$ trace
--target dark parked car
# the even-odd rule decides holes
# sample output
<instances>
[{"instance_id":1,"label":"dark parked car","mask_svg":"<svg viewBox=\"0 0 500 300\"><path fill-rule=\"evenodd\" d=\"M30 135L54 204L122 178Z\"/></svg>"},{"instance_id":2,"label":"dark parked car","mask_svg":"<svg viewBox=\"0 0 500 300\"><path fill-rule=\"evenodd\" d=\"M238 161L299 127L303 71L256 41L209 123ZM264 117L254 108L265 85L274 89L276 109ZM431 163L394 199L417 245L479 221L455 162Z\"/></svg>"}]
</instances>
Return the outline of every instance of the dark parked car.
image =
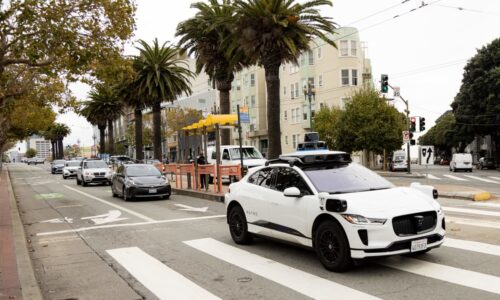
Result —
<instances>
[{"instance_id":1,"label":"dark parked car","mask_svg":"<svg viewBox=\"0 0 500 300\"><path fill-rule=\"evenodd\" d=\"M496 168L496 164L494 159L492 158L481 157L479 160L478 164L476 165L478 169L494 169Z\"/></svg>"},{"instance_id":2,"label":"dark parked car","mask_svg":"<svg viewBox=\"0 0 500 300\"><path fill-rule=\"evenodd\" d=\"M63 173L63 169L65 165L65 160L54 160L51 164L51 173L54 174L61 174Z\"/></svg>"},{"instance_id":3,"label":"dark parked car","mask_svg":"<svg viewBox=\"0 0 500 300\"><path fill-rule=\"evenodd\" d=\"M132 200L135 198L160 197L167 200L171 194L171 186L166 177L162 175L158 169L152 165L144 164L121 164L118 168L115 174L113 175L111 189L114 197L120 196L124 198L124 200Z\"/></svg>"}]
</instances>

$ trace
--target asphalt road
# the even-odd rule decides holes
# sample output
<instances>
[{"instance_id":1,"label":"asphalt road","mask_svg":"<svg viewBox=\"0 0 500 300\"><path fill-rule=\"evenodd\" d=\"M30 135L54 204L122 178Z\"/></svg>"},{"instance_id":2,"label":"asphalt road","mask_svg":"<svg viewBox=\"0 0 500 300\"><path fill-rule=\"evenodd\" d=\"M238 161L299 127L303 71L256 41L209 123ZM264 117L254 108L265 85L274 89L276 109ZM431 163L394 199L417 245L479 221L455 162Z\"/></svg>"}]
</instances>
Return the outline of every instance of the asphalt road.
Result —
<instances>
[{"instance_id":1,"label":"asphalt road","mask_svg":"<svg viewBox=\"0 0 500 300\"><path fill-rule=\"evenodd\" d=\"M403 256L365 261L346 273L333 273L322 268L313 251L259 238L250 246L238 246L231 240L225 218L224 204L174 194L170 200L153 200L128 202L112 197L109 186L77 187L75 180L63 180L61 175L51 175L47 166L29 166L22 164L10 164L9 169L22 219L29 239L29 248L38 281L45 299L299 299L321 298L326 299L366 298L399 299L500 299L500 202L487 202L487 206L462 200L440 199L448 218L446 246L433 250L417 259Z\"/></svg>"}]
</instances>

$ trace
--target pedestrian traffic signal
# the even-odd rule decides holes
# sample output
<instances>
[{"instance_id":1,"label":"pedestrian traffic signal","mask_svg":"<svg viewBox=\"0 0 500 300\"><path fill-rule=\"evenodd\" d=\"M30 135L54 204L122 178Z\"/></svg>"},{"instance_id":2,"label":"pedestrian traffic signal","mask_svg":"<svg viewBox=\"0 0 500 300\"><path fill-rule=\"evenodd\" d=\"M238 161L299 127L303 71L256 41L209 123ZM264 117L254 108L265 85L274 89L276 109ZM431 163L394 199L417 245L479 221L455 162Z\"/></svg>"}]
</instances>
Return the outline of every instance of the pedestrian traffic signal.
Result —
<instances>
[{"instance_id":1,"label":"pedestrian traffic signal","mask_svg":"<svg viewBox=\"0 0 500 300\"><path fill-rule=\"evenodd\" d=\"M425 119L424 117L420 117L419 123L419 127L420 131L424 131L425 129Z\"/></svg>"},{"instance_id":2,"label":"pedestrian traffic signal","mask_svg":"<svg viewBox=\"0 0 500 300\"><path fill-rule=\"evenodd\" d=\"M415 117L411 117L410 120L410 132L415 132L416 130L416 119Z\"/></svg>"},{"instance_id":3,"label":"pedestrian traffic signal","mask_svg":"<svg viewBox=\"0 0 500 300\"><path fill-rule=\"evenodd\" d=\"M389 87L388 79L388 75L386 74L382 74L381 77L381 93L388 93Z\"/></svg>"}]
</instances>

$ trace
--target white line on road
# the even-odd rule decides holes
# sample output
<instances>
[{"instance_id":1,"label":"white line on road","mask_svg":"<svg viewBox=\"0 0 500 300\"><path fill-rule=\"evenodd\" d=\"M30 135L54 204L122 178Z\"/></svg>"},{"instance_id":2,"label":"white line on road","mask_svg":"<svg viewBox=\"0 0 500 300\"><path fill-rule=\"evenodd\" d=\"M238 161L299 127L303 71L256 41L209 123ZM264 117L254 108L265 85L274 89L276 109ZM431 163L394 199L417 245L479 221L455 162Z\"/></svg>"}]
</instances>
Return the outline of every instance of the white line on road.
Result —
<instances>
[{"instance_id":1,"label":"white line on road","mask_svg":"<svg viewBox=\"0 0 500 300\"><path fill-rule=\"evenodd\" d=\"M206 290L197 285L182 275L173 270L137 247L131 247L129 248L123 248L108 250L105 251L125 268L135 278L155 295L160 299L201 299L220 299Z\"/></svg>"},{"instance_id":2,"label":"white line on road","mask_svg":"<svg viewBox=\"0 0 500 300\"><path fill-rule=\"evenodd\" d=\"M35 186L40 185L44 185L54 182L52 181L41 181L43 182L30 183L30 185Z\"/></svg>"},{"instance_id":3,"label":"white line on road","mask_svg":"<svg viewBox=\"0 0 500 300\"><path fill-rule=\"evenodd\" d=\"M467 205L474 206L487 207L496 208L500 209L500 203L484 203L478 202L474 202Z\"/></svg>"},{"instance_id":4,"label":"white line on road","mask_svg":"<svg viewBox=\"0 0 500 300\"><path fill-rule=\"evenodd\" d=\"M458 268L443 265L410 258L396 257L395 257L384 260L381 264L392 268L407 272L448 282L493 293L500 294L500 277L490 275Z\"/></svg>"},{"instance_id":5,"label":"white line on road","mask_svg":"<svg viewBox=\"0 0 500 300\"><path fill-rule=\"evenodd\" d=\"M157 224L168 223L188 221L195 221L209 219L219 218L226 217L226 215L215 215L211 216L197 217L189 218L185 218L165 220L146 222L129 223L121 224L102 225L98 226L89 227L75 228L77 229L64 230L48 232L37 233L37 236L44 236L61 234L87 231L101 229L124 227L140 226L144 225Z\"/></svg>"},{"instance_id":6,"label":"white line on road","mask_svg":"<svg viewBox=\"0 0 500 300\"><path fill-rule=\"evenodd\" d=\"M481 181L489 183L495 183L500 184L500 182L497 182L492 180L479 177L470 175L463 175L469 178L475 179Z\"/></svg>"},{"instance_id":7,"label":"white line on road","mask_svg":"<svg viewBox=\"0 0 500 300\"><path fill-rule=\"evenodd\" d=\"M480 215L491 216L500 217L500 212L490 211L483 210L469 209L465 208L445 207L444 206L442 207L445 211L446 212L454 212L468 214Z\"/></svg>"},{"instance_id":8,"label":"white line on road","mask_svg":"<svg viewBox=\"0 0 500 300\"><path fill-rule=\"evenodd\" d=\"M440 180L442 179L431 174L427 174L427 178L430 179L436 180Z\"/></svg>"},{"instance_id":9,"label":"white line on road","mask_svg":"<svg viewBox=\"0 0 500 300\"><path fill-rule=\"evenodd\" d=\"M488 177L495 180L500 180L500 177L490 176Z\"/></svg>"},{"instance_id":10,"label":"white line on road","mask_svg":"<svg viewBox=\"0 0 500 300\"><path fill-rule=\"evenodd\" d=\"M211 238L205 238L196 240L184 241L184 243L196 249L241 268L273 281L309 297L316 299L332 299L333 294L335 299L379 299L373 296L308 273L251 253L223 243Z\"/></svg>"},{"instance_id":11,"label":"white line on road","mask_svg":"<svg viewBox=\"0 0 500 300\"><path fill-rule=\"evenodd\" d=\"M498 256L500 256L500 246L484 243L473 241L461 240L449 238L446 238L443 245L447 247L451 247L480 253Z\"/></svg>"},{"instance_id":12,"label":"white line on road","mask_svg":"<svg viewBox=\"0 0 500 300\"><path fill-rule=\"evenodd\" d=\"M496 222L482 221L480 221L476 219L468 219L452 217L447 216L446 218L447 222L449 222L464 225L479 227L489 228L500 229L500 223Z\"/></svg>"},{"instance_id":13,"label":"white line on road","mask_svg":"<svg viewBox=\"0 0 500 300\"><path fill-rule=\"evenodd\" d=\"M468 181L467 179L461 178L456 176L445 174L442 175L444 176L454 180L461 181Z\"/></svg>"},{"instance_id":14,"label":"white line on road","mask_svg":"<svg viewBox=\"0 0 500 300\"><path fill-rule=\"evenodd\" d=\"M66 188L81 194L95 200L100 202L111 206L117 208L130 214L140 218L146 221L151 222L155 221L155 220L151 218L139 213L126 208L121 206L102 199L89 194L81 191L77 189L64 185Z\"/></svg>"}]
</instances>

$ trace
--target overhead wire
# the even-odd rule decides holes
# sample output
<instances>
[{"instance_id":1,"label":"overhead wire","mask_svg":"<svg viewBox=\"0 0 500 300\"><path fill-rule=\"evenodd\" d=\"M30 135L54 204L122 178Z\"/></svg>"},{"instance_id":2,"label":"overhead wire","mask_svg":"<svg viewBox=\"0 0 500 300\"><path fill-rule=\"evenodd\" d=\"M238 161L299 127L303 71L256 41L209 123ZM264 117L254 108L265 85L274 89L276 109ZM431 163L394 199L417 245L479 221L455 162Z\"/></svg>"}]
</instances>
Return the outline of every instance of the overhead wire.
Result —
<instances>
[{"instance_id":1,"label":"overhead wire","mask_svg":"<svg viewBox=\"0 0 500 300\"><path fill-rule=\"evenodd\" d=\"M435 6L444 8L455 9L455 10L471 12L484 14L495 15L500 15L500 13L496 12L491 12L474 9L467 8L455 6L445 5L439 4Z\"/></svg>"}]
</instances>

